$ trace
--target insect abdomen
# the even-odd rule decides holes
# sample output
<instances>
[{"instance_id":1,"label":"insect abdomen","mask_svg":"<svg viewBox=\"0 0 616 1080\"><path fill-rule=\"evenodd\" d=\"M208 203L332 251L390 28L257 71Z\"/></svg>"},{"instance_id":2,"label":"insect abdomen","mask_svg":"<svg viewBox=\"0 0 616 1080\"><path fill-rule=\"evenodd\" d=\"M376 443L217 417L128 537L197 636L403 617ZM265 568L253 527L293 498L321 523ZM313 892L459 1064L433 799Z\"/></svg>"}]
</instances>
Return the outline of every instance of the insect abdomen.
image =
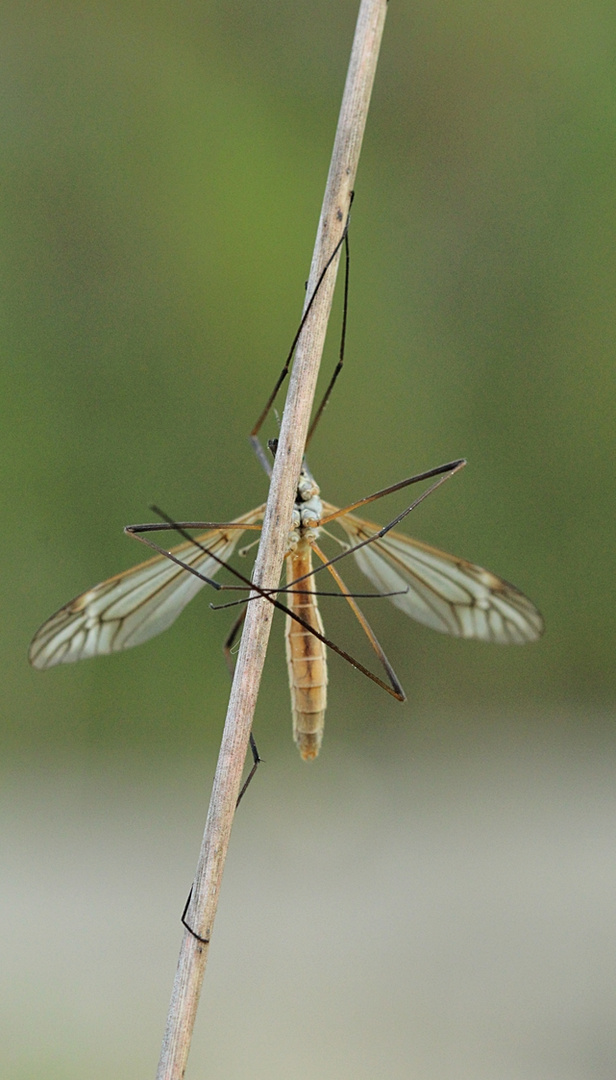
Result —
<instances>
[{"instance_id":1,"label":"insect abdomen","mask_svg":"<svg viewBox=\"0 0 616 1080\"><path fill-rule=\"evenodd\" d=\"M318 754L322 742L327 696L326 646L307 629L287 615L285 637L292 707L294 739L304 760L314 759ZM323 625L315 597L305 590L312 589L311 578L298 583L297 591L292 589L288 595L289 608L319 633L323 634ZM308 547L305 552L298 552L287 558L287 580L292 581L311 571L311 553Z\"/></svg>"}]
</instances>

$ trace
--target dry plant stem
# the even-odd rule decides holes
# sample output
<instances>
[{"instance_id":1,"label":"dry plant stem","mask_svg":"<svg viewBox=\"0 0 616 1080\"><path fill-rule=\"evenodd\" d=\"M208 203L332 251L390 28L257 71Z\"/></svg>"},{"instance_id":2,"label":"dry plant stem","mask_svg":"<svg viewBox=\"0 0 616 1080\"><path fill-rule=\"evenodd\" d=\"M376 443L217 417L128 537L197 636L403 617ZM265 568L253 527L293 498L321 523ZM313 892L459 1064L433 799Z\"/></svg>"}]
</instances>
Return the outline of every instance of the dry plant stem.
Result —
<instances>
[{"instance_id":1,"label":"dry plant stem","mask_svg":"<svg viewBox=\"0 0 616 1080\"><path fill-rule=\"evenodd\" d=\"M257 599L249 605L239 652L191 902L186 921L204 941L184 932L157 1076L158 1080L180 1080L184 1075L218 899L224 865L274 609L270 603ZM289 526L334 289L337 260L324 279L298 344L280 431L261 539L253 579L264 588L275 588L280 578ZM343 232L358 162L386 12L386 0L361 0L351 57L306 293L310 298L320 272Z\"/></svg>"}]
</instances>

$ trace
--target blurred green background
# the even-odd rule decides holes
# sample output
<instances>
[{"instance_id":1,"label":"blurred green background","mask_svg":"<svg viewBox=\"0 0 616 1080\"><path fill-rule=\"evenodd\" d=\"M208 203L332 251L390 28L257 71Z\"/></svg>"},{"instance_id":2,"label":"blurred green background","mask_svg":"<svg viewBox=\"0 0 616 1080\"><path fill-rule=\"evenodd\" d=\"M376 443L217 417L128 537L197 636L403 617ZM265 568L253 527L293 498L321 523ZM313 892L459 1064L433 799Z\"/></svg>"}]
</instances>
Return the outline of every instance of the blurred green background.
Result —
<instances>
[{"instance_id":1,"label":"blurred green background","mask_svg":"<svg viewBox=\"0 0 616 1080\"><path fill-rule=\"evenodd\" d=\"M370 618L409 695L401 707L334 658L325 742L317 765L304 766L292 746L281 624L275 624L254 730L265 764L238 821L208 979L201 1035L188 1074L320 1077L398 1076L578 1078L613 1076L613 986L602 967L614 944L614 869L607 822L613 819L613 471L615 307L616 13L608 2L484 3L391 4L356 188L347 364L309 455L325 498L341 506L403 477L464 454L470 466L412 516L407 531L496 571L531 595L546 617L546 637L536 646L507 650L447 639L411 623L386 603L370 606ZM220 647L231 619L199 597L168 633L133 651L40 674L26 666L27 643L39 624L70 597L143 557L121 527L150 518L153 500L177 518L228 520L264 500L267 486L245 438L278 373L298 321L354 26L356 1L10 3L0 12L2 201L2 488L7 537L1 629L5 900L7 1042L5 1076L153 1076L178 939L176 921L193 872L229 687ZM329 636L369 659L347 613L334 602L322 607ZM337 355L335 320L322 371L325 382ZM403 507L394 498L373 512L383 520Z\"/></svg>"}]
</instances>

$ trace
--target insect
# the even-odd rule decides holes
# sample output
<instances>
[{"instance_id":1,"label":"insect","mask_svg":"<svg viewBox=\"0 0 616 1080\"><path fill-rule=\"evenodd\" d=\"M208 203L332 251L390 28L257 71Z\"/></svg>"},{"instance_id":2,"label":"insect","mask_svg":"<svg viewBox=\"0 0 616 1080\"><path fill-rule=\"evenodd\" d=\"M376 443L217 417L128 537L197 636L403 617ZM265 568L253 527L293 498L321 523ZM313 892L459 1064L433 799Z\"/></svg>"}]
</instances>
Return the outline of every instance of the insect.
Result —
<instances>
[{"instance_id":1,"label":"insect","mask_svg":"<svg viewBox=\"0 0 616 1080\"><path fill-rule=\"evenodd\" d=\"M286 613L286 650L292 705L294 737L303 759L315 759L321 746L327 699L326 647L330 647L399 700L405 700L404 691L362 611L340 577L334 564L351 552L360 569L378 591L369 595L387 596L401 611L421 623L446 634L505 644L520 644L536 640L543 631L543 619L533 604L512 585L483 568L406 536L394 528L434 489L466 464L462 459L412 477L340 509L322 500L319 488L305 463L300 474L287 543L286 566L287 585L277 593L258 591ZM175 523L153 526L131 526L126 529L160 554L93 587L66 604L41 626L30 645L29 660L37 670L118 651L144 642L169 627L205 583L221 588L213 576L228 562L244 532L260 529L265 503L228 523ZM313 553L330 574L357 617L388 678L386 683L326 637L318 607L312 559ZM359 507L422 480L435 479L434 483L384 528L351 512ZM330 560L325 556L318 543L322 531L335 522L345 535L344 550ZM177 528L186 538L185 542L165 552L142 534L160 528ZM253 443L288 368L293 351L319 285L340 246L341 240L325 267L306 310L283 372L253 432ZM311 436L342 365L345 321L339 362L311 428ZM227 655L243 618L239 617L225 644ZM232 571L245 584L234 588L255 589L249 578ZM191 539L187 529L204 528L203 534Z\"/></svg>"},{"instance_id":2,"label":"insect","mask_svg":"<svg viewBox=\"0 0 616 1080\"><path fill-rule=\"evenodd\" d=\"M292 702L294 737L304 760L317 756L322 740L327 685L326 644L341 651L325 638L312 575L312 553L328 568L352 607L390 679L390 687L351 658L342 654L401 701L405 695L368 623L333 566L347 551L328 561L317 542L324 527L336 521L343 531L359 568L379 591L410 617L438 631L460 637L502 643L520 644L538 639L543 629L543 619L533 604L513 586L485 569L411 538L390 527L414 508L417 501L385 529L350 512L360 504L340 509L322 500L318 486L305 465L300 476L289 536L286 563L288 608L277 602L286 612L286 647ZM262 505L231 522L216 525L199 536L99 584L62 607L37 632L30 647L30 661L37 669L119 651L148 640L171 625L188 603L229 559L244 531L258 529L266 506ZM438 472L434 470L359 501L361 505ZM461 460L439 468L446 478L464 464ZM182 523L181 528L194 527L194 523ZM128 529L136 533L143 527L135 526Z\"/></svg>"}]
</instances>

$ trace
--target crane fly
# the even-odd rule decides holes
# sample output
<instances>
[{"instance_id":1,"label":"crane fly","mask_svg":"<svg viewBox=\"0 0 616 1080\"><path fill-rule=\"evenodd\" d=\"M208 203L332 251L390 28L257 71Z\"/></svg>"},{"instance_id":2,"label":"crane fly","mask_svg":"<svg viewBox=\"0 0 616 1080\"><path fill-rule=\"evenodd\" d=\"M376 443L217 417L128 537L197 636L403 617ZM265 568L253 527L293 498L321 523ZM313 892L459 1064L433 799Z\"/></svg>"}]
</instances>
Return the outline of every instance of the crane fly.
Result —
<instances>
[{"instance_id":1,"label":"crane fly","mask_svg":"<svg viewBox=\"0 0 616 1080\"><path fill-rule=\"evenodd\" d=\"M533 604L512 585L483 568L414 539L392 528L437 485L464 465L461 460L409 479L341 509L321 500L320 489L304 464L300 477L287 544L286 573L286 607L272 593L257 589L286 613L286 649L292 705L294 738L304 760L316 758L321 744L327 695L326 645L334 649L401 701L405 695L372 629L332 564L352 553L359 568L377 590L411 618L442 633L504 644L521 644L538 639L543 629L543 619ZM46 621L36 634L30 647L30 662L39 669L123 650L144 642L168 628L194 596L227 562L245 531L260 529L265 503L230 522L216 525L195 537L128 570L114 576L75 598ZM313 578L312 553L333 576L341 592L354 611L388 677L389 686L325 637ZM385 528L355 515L351 511L386 494L442 472L441 478ZM342 528L349 549L327 560L318 543L322 529L335 521ZM127 531L135 535L162 526L130 526ZM207 523L171 523L184 531ZM248 578L242 578L246 588L255 588Z\"/></svg>"},{"instance_id":2,"label":"crane fly","mask_svg":"<svg viewBox=\"0 0 616 1080\"><path fill-rule=\"evenodd\" d=\"M122 650L143 643L169 627L205 583L219 589L240 588L267 599L286 614L286 651L292 706L294 738L303 759L312 760L319 754L327 702L327 646L400 701L406 699L402 687L366 618L342 580L334 564L350 554L378 593L362 595L384 596L412 619L444 634L504 644L521 644L538 639L543 631L543 620L537 609L516 587L481 567L409 537L394 529L424 498L466 463L461 459L392 485L341 509L321 499L320 490L304 461L287 538L286 587L264 591L236 569L228 567L243 586L220 585L213 577L230 559L243 533L261 528L265 503L227 523L178 523L166 518L166 524L130 526L125 530L158 551L154 557L105 581L74 598L48 619L35 634L28 653L31 664L40 669ZM383 680L325 636L313 574L326 568L355 614L388 678ZM344 242L346 251L345 297L340 358L308 433L309 442L343 365L348 289L348 217L344 232L320 274L276 386L250 435L254 450L267 471L272 471L257 435L288 372L293 353L320 284ZM434 483L384 527L354 515L353 510L415 483L435 478ZM344 532L343 551L329 560L318 545L321 533L333 522ZM166 551L145 537L146 531L173 527L185 537L185 542ZM243 619L240 615L225 644L227 654ZM242 794L260 759L251 736L254 765ZM192 538L188 529L207 530ZM321 565L313 571L313 553Z\"/></svg>"}]
</instances>

